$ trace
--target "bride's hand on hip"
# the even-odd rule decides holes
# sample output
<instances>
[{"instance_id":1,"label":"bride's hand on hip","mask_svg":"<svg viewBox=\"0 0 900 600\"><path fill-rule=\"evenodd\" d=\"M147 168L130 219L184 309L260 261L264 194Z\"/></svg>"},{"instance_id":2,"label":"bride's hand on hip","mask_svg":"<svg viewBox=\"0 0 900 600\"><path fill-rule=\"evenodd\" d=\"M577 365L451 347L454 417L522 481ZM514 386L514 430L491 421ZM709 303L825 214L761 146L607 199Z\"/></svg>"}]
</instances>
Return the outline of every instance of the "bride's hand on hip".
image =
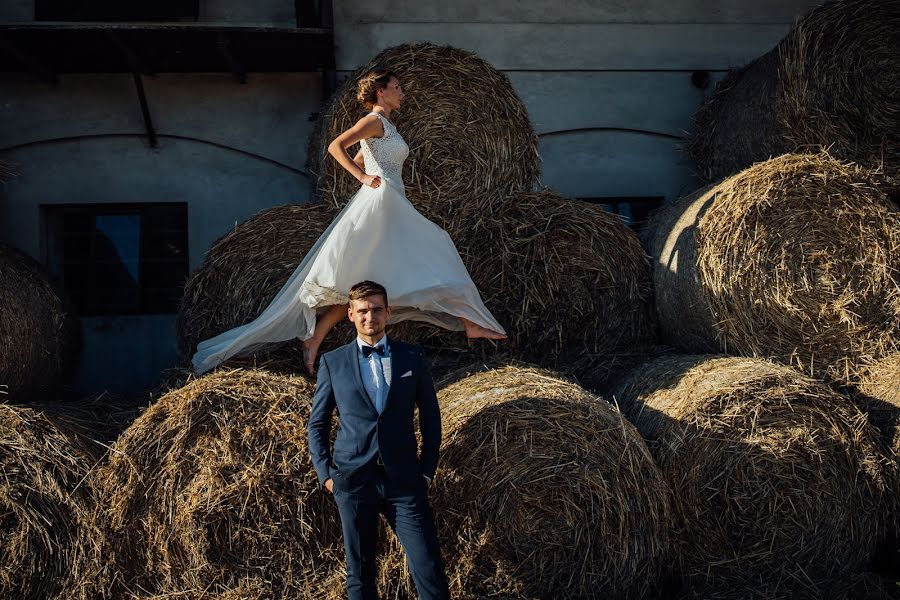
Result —
<instances>
[{"instance_id":1,"label":"bride's hand on hip","mask_svg":"<svg viewBox=\"0 0 900 600\"><path fill-rule=\"evenodd\" d=\"M375 176L367 174L363 174L361 177L361 183L374 189L377 189L381 184L381 180L380 176Z\"/></svg>"}]
</instances>

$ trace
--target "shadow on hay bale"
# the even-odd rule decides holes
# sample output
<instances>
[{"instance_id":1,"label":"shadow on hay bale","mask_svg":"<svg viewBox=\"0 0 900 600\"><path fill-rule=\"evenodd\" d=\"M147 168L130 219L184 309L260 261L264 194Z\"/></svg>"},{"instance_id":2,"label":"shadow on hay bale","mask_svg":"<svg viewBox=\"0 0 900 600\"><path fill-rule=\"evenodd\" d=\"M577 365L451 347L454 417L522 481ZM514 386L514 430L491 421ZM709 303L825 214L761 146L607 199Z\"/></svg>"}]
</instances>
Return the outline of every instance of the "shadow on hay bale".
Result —
<instances>
[{"instance_id":1,"label":"shadow on hay bale","mask_svg":"<svg viewBox=\"0 0 900 600\"><path fill-rule=\"evenodd\" d=\"M59 293L42 266L26 254L7 245L0 243L0 308L0 399L13 399L51 391L59 379L73 364L78 351L80 328L72 309Z\"/></svg>"},{"instance_id":2,"label":"shadow on hay bale","mask_svg":"<svg viewBox=\"0 0 900 600\"><path fill-rule=\"evenodd\" d=\"M880 431L883 448L888 461L888 470L892 492L890 496L892 502L890 507L893 542L886 545L886 552L893 553L898 576L900 576L900 351L874 363L864 370L853 395L860 408L866 413L871 423Z\"/></svg>"},{"instance_id":3,"label":"shadow on hay bale","mask_svg":"<svg viewBox=\"0 0 900 600\"><path fill-rule=\"evenodd\" d=\"M675 596L675 600L897 600L896 584L872 573L856 572L818 584L802 580L773 580L767 577L721 578L710 579Z\"/></svg>"},{"instance_id":4,"label":"shadow on hay bale","mask_svg":"<svg viewBox=\"0 0 900 600\"><path fill-rule=\"evenodd\" d=\"M176 322L178 345L184 361L188 364L199 342L252 321L266 308L322 233L327 229L335 214L329 207L319 204L308 206L289 205L275 207L261 212L217 240L209 250L202 265L191 275L186 283ZM258 353L256 358L232 359L226 365L245 366L261 360L283 372L303 372L302 350L296 342L286 342L271 346ZM329 337L322 353L348 339L350 327L338 327Z\"/></svg>"},{"instance_id":5,"label":"shadow on hay bale","mask_svg":"<svg viewBox=\"0 0 900 600\"><path fill-rule=\"evenodd\" d=\"M742 68L729 73L697 113L689 151L698 164L700 175L710 182L719 180L754 163L782 153L827 148L837 156L874 168L882 166L886 172L900 175L900 45L895 34L900 25L900 4L894 0L839 0L823 4L799 20L792 30L773 50Z\"/></svg>"},{"instance_id":6,"label":"shadow on hay bale","mask_svg":"<svg viewBox=\"0 0 900 600\"><path fill-rule=\"evenodd\" d=\"M508 333L509 339L494 345L481 344L471 347L463 335L408 321L391 330L401 338L422 344L428 349L470 350L483 358L499 352L519 360L561 370L577 362L579 377L588 372L597 380L601 372L594 373L592 365L652 341L655 333L648 259L637 237L619 218L592 204L564 198L549 190L538 192L520 192L491 203L488 211L472 215L467 230L455 240L461 256L486 305Z\"/></svg>"},{"instance_id":7,"label":"shadow on hay bale","mask_svg":"<svg viewBox=\"0 0 900 600\"><path fill-rule=\"evenodd\" d=\"M443 436L441 465L431 494L454 598L500 597L579 598L644 596L656 587L669 557L669 492L639 433L608 402L553 374L533 368L509 367L474 374L438 391L442 414ZM404 567L399 551L386 557L381 582L383 594L394 595Z\"/></svg>"},{"instance_id":8,"label":"shadow on hay bale","mask_svg":"<svg viewBox=\"0 0 900 600\"><path fill-rule=\"evenodd\" d=\"M811 374L842 382L854 380L860 365L900 349L900 217L900 210L885 198L880 179L865 169L821 155L785 155L756 165L712 187L699 191L656 213L648 227L647 246L653 258L656 308L664 341L690 352L717 352L773 358Z\"/></svg>"},{"instance_id":9,"label":"shadow on hay bale","mask_svg":"<svg viewBox=\"0 0 900 600\"><path fill-rule=\"evenodd\" d=\"M248 370L219 370L166 394L137 419L112 448L108 465L99 474L102 504L107 509L97 517L109 540L104 553L106 580L97 581L97 596L117 599L128 593L161 594L193 590L222 595L256 581L272 587L274 598L305 597L343 558L339 520L331 498L320 490L307 450L306 427L314 385L306 379Z\"/></svg>"},{"instance_id":10,"label":"shadow on hay bale","mask_svg":"<svg viewBox=\"0 0 900 600\"><path fill-rule=\"evenodd\" d=\"M800 588L850 573L868 561L882 532L885 477L874 433L861 412L844 397L788 367L756 359L695 356L660 357L636 369L621 383L614 395L622 409L643 435L672 490L675 518L681 521L676 536L676 567L686 577L755 577Z\"/></svg>"},{"instance_id":11,"label":"shadow on hay bale","mask_svg":"<svg viewBox=\"0 0 900 600\"><path fill-rule=\"evenodd\" d=\"M523 190L530 190L538 184L539 160L536 137L523 104L506 76L475 54L455 48L424 43L414 43L387 48L354 73L337 89L311 135L307 169L316 176L317 192L325 202L338 209L348 202L360 187L327 153L327 147L332 140L366 114L366 109L356 101L357 83L361 77L375 67L387 67L397 74L406 95L403 106L391 114L410 149L410 154L404 165L403 177L408 198L423 215L447 230L454 239L467 225L464 214L485 211L497 196Z\"/></svg>"},{"instance_id":12,"label":"shadow on hay bale","mask_svg":"<svg viewBox=\"0 0 900 600\"><path fill-rule=\"evenodd\" d=\"M87 442L72 424L60 418L52 418L33 408L0 405L0 463L3 475L0 489L0 597L27 600L73 599L86 600L92 598L76 582L82 575L82 567L95 550L98 540L97 531L88 523L95 509L94 494L85 479L98 460L96 446Z\"/></svg>"}]
</instances>

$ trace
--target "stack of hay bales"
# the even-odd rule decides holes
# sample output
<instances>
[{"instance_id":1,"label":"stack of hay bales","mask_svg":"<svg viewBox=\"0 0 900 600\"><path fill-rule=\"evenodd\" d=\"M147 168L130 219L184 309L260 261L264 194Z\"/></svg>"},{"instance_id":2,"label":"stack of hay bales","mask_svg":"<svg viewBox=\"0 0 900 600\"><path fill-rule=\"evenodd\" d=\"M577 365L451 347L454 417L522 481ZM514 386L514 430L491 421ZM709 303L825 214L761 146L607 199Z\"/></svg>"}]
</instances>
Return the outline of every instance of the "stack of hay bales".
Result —
<instances>
[{"instance_id":1,"label":"stack of hay bales","mask_svg":"<svg viewBox=\"0 0 900 600\"><path fill-rule=\"evenodd\" d=\"M875 435L863 414L843 396L786 366L750 358L675 356L654 359L632 372L619 386L614 396L647 441L671 489L676 519L681 522L676 535L675 566L682 574L702 580L708 577L750 582L759 581L788 589L829 585L867 562L883 529L882 505L886 481Z\"/></svg>"},{"instance_id":2,"label":"stack of hay bales","mask_svg":"<svg viewBox=\"0 0 900 600\"><path fill-rule=\"evenodd\" d=\"M403 170L407 195L421 213L448 231L488 308L509 333L509 340L499 346L513 358L563 369L586 355L601 360L652 341L654 326L650 304L649 265L635 234L616 217L593 205L564 198L548 190L534 192L539 174L536 139L525 109L506 77L476 55L457 49L426 44L409 44L387 49L355 73L336 92L310 141L310 169L317 173L318 193L337 208L347 202L360 187L325 151L330 141L366 113L355 98L356 82L376 65L396 71L408 99L393 115L411 150ZM392 335L436 349L465 353L470 347L463 335L410 321L391 331Z\"/></svg>"},{"instance_id":3,"label":"stack of hay bales","mask_svg":"<svg viewBox=\"0 0 900 600\"><path fill-rule=\"evenodd\" d=\"M340 524L332 499L320 489L308 452L305 432L314 386L306 379L248 370L220 370L165 394L126 430L112 448L108 464L98 478L103 511L96 516L106 542L102 563L93 582L96 598L120 598L129 593L172 595L202 591L207 597L228 597L243 589L242 597L270 597L276 590L279 597L314 597L318 581L342 561Z\"/></svg>"},{"instance_id":4,"label":"stack of hay bales","mask_svg":"<svg viewBox=\"0 0 900 600\"><path fill-rule=\"evenodd\" d=\"M461 332L448 332L423 323L407 322L391 329L391 336L427 346L433 358L452 367L471 359L472 353L507 353L514 358L560 369L572 369L594 384L594 374L610 371L597 365L650 342L654 335L649 262L634 233L618 219L596 206L563 198L547 190L536 192L538 165L536 138L524 108L506 77L476 56L465 51L428 44L408 44L386 50L352 76L336 92L310 140L310 168L317 173L318 192L333 211L284 207L259 215L216 243L199 271L188 280L179 318L179 345L187 358L199 341L251 320L266 307L337 210L353 196L360 186L325 151L330 141L364 114L354 95L358 78L377 64L397 71L408 98L394 116L411 149L403 171L408 196L422 214L448 230L486 304L509 334L509 340L495 346L483 343L472 346ZM297 370L303 367L296 348L286 361ZM343 338L339 332L328 337L331 344ZM483 89L484 93L460 93L462 89Z\"/></svg>"},{"instance_id":5,"label":"stack of hay bales","mask_svg":"<svg viewBox=\"0 0 900 600\"><path fill-rule=\"evenodd\" d=\"M861 366L900 349L900 210L887 199L881 179L869 170L821 155L785 155L757 164L714 186L696 192L659 212L648 227L648 245L654 261L657 315L666 342L690 352L716 352L773 358L809 373L842 383L857 380Z\"/></svg>"},{"instance_id":6,"label":"stack of hay bales","mask_svg":"<svg viewBox=\"0 0 900 600\"><path fill-rule=\"evenodd\" d=\"M30 408L0 405L0 468L3 474L0 493L0 597L24 600L46 600L66 598L88 600L93 596L79 585L98 543L97 531L89 524L95 508L95 498L86 480L97 459L94 448L71 425Z\"/></svg>"},{"instance_id":7,"label":"stack of hay bales","mask_svg":"<svg viewBox=\"0 0 900 600\"><path fill-rule=\"evenodd\" d=\"M442 414L443 438L441 464L431 493L453 598L508 597L548 598L645 597L657 587L669 558L669 491L637 430L609 403L557 375L533 368L511 366L474 374L438 391ZM414 597L409 588L397 590L397 582L403 582L403 556L397 549L384 558L380 592L386 597Z\"/></svg>"},{"instance_id":8,"label":"stack of hay bales","mask_svg":"<svg viewBox=\"0 0 900 600\"><path fill-rule=\"evenodd\" d=\"M77 322L71 314L71 310L58 294L43 268L29 256L5 244L0 244L0 307L0 399L25 397L50 390L72 361L77 349Z\"/></svg>"},{"instance_id":9,"label":"stack of hay bales","mask_svg":"<svg viewBox=\"0 0 900 600\"><path fill-rule=\"evenodd\" d=\"M900 174L900 56L900 44L896 40L896 32L900 25L900 4L894 0L837 0L824 4L803 17L790 32L773 50L741 69L730 73L695 116L696 126L689 148L707 182L717 181L754 163L783 153L828 148L837 156L871 168L882 167L890 174Z\"/></svg>"}]
</instances>

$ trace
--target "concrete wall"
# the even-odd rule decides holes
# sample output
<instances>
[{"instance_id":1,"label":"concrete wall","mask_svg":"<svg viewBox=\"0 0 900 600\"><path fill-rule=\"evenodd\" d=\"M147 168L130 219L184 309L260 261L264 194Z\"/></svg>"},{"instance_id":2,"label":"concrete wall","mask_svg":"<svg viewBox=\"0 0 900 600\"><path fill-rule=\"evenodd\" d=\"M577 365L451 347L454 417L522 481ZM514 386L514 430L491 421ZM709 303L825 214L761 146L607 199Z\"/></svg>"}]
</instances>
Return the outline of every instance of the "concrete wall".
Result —
<instances>
[{"instance_id":1,"label":"concrete wall","mask_svg":"<svg viewBox=\"0 0 900 600\"><path fill-rule=\"evenodd\" d=\"M771 49L799 15L820 3L815 0L762 0L756 3L739 0L645 0L606 2L582 0L555 5L535 0L485 2L478 0L454 2L390 0L368 0L363 3L335 2L336 61L342 77L363 64L385 47L416 41L448 44L475 52L506 73L525 104L540 139L544 184L573 197L660 196L670 200L695 188L692 163L682 155L683 138L691 126L691 116L729 68L741 65ZM709 71L710 85L701 90L690 82L693 71Z\"/></svg>"},{"instance_id":2,"label":"concrete wall","mask_svg":"<svg viewBox=\"0 0 900 600\"><path fill-rule=\"evenodd\" d=\"M43 262L45 241L40 215L40 205L87 203L187 202L190 270L196 269L213 241L237 224L269 206L306 202L312 197L308 178L303 173L312 113L319 109L322 92L319 74L251 74L247 85L240 85L228 74L170 74L144 79L152 119L160 136L158 148L149 147L131 75L64 75L56 87L9 75L0 80L0 153L18 163L20 175L0 192L0 240L17 246ZM84 319L85 349L76 384L81 389L135 390L155 384L162 368L174 366L177 358L173 315Z\"/></svg>"},{"instance_id":3,"label":"concrete wall","mask_svg":"<svg viewBox=\"0 0 900 600\"><path fill-rule=\"evenodd\" d=\"M234 25L259 25L292 27L296 25L295 7L293 0L256 0L249 2L242 0L199 0L199 21L210 23L228 23ZM34 20L34 0L4 0L0 5L0 22L25 22Z\"/></svg>"}]
</instances>

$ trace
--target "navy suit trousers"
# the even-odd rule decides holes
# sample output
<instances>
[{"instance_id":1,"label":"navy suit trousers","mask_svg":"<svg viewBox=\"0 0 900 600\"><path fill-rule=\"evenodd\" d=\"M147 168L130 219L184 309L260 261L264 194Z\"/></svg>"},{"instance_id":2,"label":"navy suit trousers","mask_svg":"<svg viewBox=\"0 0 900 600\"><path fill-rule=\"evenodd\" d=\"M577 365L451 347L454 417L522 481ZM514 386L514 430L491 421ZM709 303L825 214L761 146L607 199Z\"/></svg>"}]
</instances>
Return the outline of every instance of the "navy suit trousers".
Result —
<instances>
[{"instance_id":1,"label":"navy suit trousers","mask_svg":"<svg viewBox=\"0 0 900 600\"><path fill-rule=\"evenodd\" d=\"M346 554L348 600L377 600L376 573L376 548L379 514L383 514L403 546L420 600L449 600L449 591L432 514L427 499L427 482L424 477L415 484L391 482L383 468L372 465L372 475L361 485L349 490L334 487L334 497L341 517Z\"/></svg>"}]
</instances>

